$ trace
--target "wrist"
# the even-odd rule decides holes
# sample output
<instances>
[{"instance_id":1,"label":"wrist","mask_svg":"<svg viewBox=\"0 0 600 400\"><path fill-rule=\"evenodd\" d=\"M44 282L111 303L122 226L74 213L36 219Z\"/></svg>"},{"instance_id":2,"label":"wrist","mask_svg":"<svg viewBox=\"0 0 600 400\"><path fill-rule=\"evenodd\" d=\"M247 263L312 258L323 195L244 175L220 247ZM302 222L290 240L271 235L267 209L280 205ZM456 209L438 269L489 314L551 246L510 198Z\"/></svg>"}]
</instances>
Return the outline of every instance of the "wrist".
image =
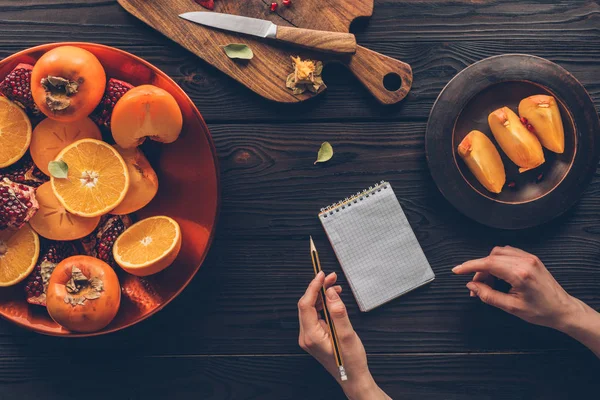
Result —
<instances>
[{"instance_id":1,"label":"wrist","mask_svg":"<svg viewBox=\"0 0 600 400\"><path fill-rule=\"evenodd\" d=\"M576 298L570 296L570 301L568 307L566 307L565 311L552 327L553 328L570 336L573 336L581 328L581 324L588 321L588 315L591 310L586 304Z\"/></svg>"},{"instance_id":2,"label":"wrist","mask_svg":"<svg viewBox=\"0 0 600 400\"><path fill-rule=\"evenodd\" d=\"M353 379L350 376L349 380L341 383L342 388L344 392L349 400L373 400L386 399L389 397L384 397L385 395L378 386L370 373L363 376Z\"/></svg>"}]
</instances>

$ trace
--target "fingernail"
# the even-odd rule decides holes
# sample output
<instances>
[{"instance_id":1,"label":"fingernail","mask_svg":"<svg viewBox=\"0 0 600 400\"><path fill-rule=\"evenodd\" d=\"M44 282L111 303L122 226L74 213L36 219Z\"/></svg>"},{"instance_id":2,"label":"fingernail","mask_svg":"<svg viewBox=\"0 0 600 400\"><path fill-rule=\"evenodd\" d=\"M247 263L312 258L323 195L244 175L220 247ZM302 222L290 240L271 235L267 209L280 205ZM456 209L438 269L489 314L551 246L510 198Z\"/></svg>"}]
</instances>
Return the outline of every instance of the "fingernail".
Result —
<instances>
[{"instance_id":1,"label":"fingernail","mask_svg":"<svg viewBox=\"0 0 600 400\"><path fill-rule=\"evenodd\" d=\"M339 297L336 291L332 288L331 288L327 290L326 293L328 299L333 301L339 299Z\"/></svg>"},{"instance_id":2,"label":"fingernail","mask_svg":"<svg viewBox=\"0 0 600 400\"><path fill-rule=\"evenodd\" d=\"M470 291L470 297L476 297L475 293L472 291Z\"/></svg>"},{"instance_id":3,"label":"fingernail","mask_svg":"<svg viewBox=\"0 0 600 400\"><path fill-rule=\"evenodd\" d=\"M472 282L470 282L466 285L468 289L472 291L475 296L478 292L478 288L477 285ZM474 297L473 295L472 297Z\"/></svg>"},{"instance_id":4,"label":"fingernail","mask_svg":"<svg viewBox=\"0 0 600 400\"><path fill-rule=\"evenodd\" d=\"M324 272L322 271L321 271L317 274L316 278L320 279L321 278L324 276Z\"/></svg>"},{"instance_id":5,"label":"fingernail","mask_svg":"<svg viewBox=\"0 0 600 400\"><path fill-rule=\"evenodd\" d=\"M459 266L454 266L456 267L452 268L452 272L455 273L457 273L460 269L461 265L457 265Z\"/></svg>"}]
</instances>

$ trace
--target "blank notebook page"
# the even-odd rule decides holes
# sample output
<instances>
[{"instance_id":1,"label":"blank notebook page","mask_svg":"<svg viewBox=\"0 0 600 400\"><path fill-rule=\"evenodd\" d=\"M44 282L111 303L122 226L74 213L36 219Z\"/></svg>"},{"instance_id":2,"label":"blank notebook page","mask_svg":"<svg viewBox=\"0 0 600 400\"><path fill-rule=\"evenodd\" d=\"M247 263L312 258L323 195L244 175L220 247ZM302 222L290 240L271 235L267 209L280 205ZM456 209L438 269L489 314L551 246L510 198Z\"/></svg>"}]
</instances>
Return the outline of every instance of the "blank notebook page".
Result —
<instances>
[{"instance_id":1,"label":"blank notebook page","mask_svg":"<svg viewBox=\"0 0 600 400\"><path fill-rule=\"evenodd\" d=\"M399 203L393 190L388 182L383 183L323 210L318 216L321 221L349 283L361 311L369 311L433 280L435 276Z\"/></svg>"}]
</instances>

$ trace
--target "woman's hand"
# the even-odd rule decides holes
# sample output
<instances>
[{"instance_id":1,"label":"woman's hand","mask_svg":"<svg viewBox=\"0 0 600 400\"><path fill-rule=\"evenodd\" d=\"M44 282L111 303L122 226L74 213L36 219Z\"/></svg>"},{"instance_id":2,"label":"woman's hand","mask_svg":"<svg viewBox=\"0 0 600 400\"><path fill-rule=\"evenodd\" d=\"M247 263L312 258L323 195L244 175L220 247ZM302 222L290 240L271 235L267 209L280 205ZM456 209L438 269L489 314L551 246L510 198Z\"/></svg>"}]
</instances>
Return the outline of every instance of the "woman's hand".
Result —
<instances>
[{"instance_id":1,"label":"woman's hand","mask_svg":"<svg viewBox=\"0 0 600 400\"><path fill-rule=\"evenodd\" d=\"M582 343L600 357L600 314L581 301L569 295L558 283L538 258L524 251L507 246L495 248L488 257L467 262L454 268L453 272L457 274L475 273L473 280L467 284L472 296L478 296L482 301L519 317L528 322L560 330ZM512 287L507 294L493 289L493 283L497 277L509 283Z\"/></svg>"},{"instance_id":2,"label":"woman's hand","mask_svg":"<svg viewBox=\"0 0 600 400\"><path fill-rule=\"evenodd\" d=\"M501 309L526 321L535 324L560 329L567 319L568 315L574 311L576 302L558 283L537 257L522 250L506 246L495 248L487 258L469 261L453 269L453 273L460 274L476 273L473 280L466 285L474 296L479 297L483 302ZM499 278L513 286L507 294L493 289L494 277Z\"/></svg>"},{"instance_id":3,"label":"woman's hand","mask_svg":"<svg viewBox=\"0 0 600 400\"><path fill-rule=\"evenodd\" d=\"M298 302L300 328L299 339L299 345L321 363L327 370L341 385L348 398L354 400L368 399L373 400L390 398L375 384L368 367L366 352L360 339L353 329L344 304L339 296L341 286L334 286L337 279L335 272L325 277L324 272L320 272L309 285L304 295ZM326 289L326 302L335 327L348 380L342 382L334 356L331 338L331 333L327 324L320 316L318 311L321 307L320 290L323 285Z\"/></svg>"}]
</instances>

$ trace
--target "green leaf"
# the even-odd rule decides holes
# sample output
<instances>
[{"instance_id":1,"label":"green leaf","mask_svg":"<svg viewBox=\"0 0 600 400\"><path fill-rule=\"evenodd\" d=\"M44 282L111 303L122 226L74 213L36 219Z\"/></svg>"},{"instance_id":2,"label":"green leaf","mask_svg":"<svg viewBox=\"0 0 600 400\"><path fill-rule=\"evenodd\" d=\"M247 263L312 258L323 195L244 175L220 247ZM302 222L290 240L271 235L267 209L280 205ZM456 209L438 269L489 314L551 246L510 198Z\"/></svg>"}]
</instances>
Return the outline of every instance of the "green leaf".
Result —
<instances>
[{"instance_id":1,"label":"green leaf","mask_svg":"<svg viewBox=\"0 0 600 400\"><path fill-rule=\"evenodd\" d=\"M228 57L232 59L242 59L249 60L253 58L254 54L250 47L244 44L237 44L229 44L223 47L224 50Z\"/></svg>"},{"instance_id":2,"label":"green leaf","mask_svg":"<svg viewBox=\"0 0 600 400\"><path fill-rule=\"evenodd\" d=\"M67 178L68 174L68 166L64 161L60 160L58 161L53 161L49 162L48 167L50 173L54 178L63 179Z\"/></svg>"},{"instance_id":3,"label":"green leaf","mask_svg":"<svg viewBox=\"0 0 600 400\"><path fill-rule=\"evenodd\" d=\"M333 149L330 143L329 142L326 142L322 143L321 147L318 152L317 159L314 164L325 162L329 161L333 156Z\"/></svg>"}]
</instances>

